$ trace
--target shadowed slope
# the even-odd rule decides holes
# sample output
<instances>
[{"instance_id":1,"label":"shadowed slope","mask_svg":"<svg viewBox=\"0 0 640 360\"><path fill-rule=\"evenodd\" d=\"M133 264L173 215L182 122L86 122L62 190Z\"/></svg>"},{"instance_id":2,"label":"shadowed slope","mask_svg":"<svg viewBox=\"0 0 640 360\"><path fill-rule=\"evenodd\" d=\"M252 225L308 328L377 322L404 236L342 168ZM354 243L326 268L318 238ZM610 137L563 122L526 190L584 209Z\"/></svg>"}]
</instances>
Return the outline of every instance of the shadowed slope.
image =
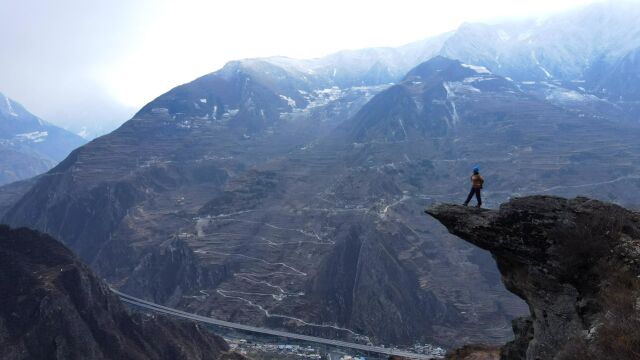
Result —
<instances>
[{"instance_id":1,"label":"shadowed slope","mask_svg":"<svg viewBox=\"0 0 640 360\"><path fill-rule=\"evenodd\" d=\"M228 346L223 339L208 333L194 324L138 314L129 315L115 295L97 278L65 247L48 236L25 228L13 230L5 226L0 226L0 358L5 359L193 359L234 358L236 354L227 354Z\"/></svg>"}]
</instances>

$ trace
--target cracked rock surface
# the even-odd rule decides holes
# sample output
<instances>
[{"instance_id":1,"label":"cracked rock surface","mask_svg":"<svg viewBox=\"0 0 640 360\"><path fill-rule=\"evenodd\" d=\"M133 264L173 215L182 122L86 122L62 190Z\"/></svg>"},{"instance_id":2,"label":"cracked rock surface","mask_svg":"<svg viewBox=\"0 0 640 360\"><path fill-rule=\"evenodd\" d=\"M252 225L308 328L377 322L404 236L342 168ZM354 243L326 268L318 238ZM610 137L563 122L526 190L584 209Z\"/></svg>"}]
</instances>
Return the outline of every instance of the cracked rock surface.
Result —
<instances>
[{"instance_id":1,"label":"cracked rock surface","mask_svg":"<svg viewBox=\"0 0 640 360\"><path fill-rule=\"evenodd\" d=\"M503 346L501 359L560 359L601 358L632 359L640 346L637 337L639 327L637 305L640 244L640 215L616 205L583 198L568 199L546 196L532 196L514 199L494 210L478 209L442 203L425 211L437 219L454 235L491 252L497 262L505 287L526 301L530 309L530 316L514 320L515 340Z\"/></svg>"}]
</instances>

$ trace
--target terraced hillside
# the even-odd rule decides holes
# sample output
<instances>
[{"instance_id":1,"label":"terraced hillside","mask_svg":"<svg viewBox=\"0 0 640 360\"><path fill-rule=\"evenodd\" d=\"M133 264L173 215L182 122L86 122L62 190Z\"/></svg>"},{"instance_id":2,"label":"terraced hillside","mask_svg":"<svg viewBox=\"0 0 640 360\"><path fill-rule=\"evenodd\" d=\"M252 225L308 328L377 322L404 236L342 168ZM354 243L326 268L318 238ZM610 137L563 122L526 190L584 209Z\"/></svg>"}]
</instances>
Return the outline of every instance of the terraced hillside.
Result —
<instances>
[{"instance_id":1,"label":"terraced hillside","mask_svg":"<svg viewBox=\"0 0 640 360\"><path fill-rule=\"evenodd\" d=\"M150 103L120 129L73 152L64 162L36 182L19 201L6 210L3 222L34 227L60 238L114 286L134 295L224 319L325 336L343 337L378 343L431 342L444 345L478 342L502 343L511 336L510 320L526 311L524 304L504 289L489 254L455 239L422 215L422 208L435 201L461 201L467 190L470 165L480 161L487 181L485 196L489 207L514 195L538 192L571 195L578 193L629 203L637 202L640 173L632 166L640 152L637 128L580 110L570 111L522 91L519 85L482 67L437 57L411 70L400 83L339 88L317 79L308 82L291 72L281 73L269 66L235 64L175 89Z\"/></svg>"}]
</instances>

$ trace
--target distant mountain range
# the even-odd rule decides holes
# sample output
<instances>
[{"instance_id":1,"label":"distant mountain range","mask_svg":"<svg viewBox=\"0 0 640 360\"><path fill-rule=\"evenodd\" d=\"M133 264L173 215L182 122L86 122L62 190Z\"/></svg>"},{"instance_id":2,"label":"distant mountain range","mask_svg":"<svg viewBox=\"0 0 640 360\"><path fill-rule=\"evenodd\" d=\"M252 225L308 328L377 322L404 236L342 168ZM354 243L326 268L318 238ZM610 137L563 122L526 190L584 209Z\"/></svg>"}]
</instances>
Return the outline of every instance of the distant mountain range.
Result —
<instances>
[{"instance_id":1,"label":"distant mountain range","mask_svg":"<svg viewBox=\"0 0 640 360\"><path fill-rule=\"evenodd\" d=\"M241 61L246 67L259 62L267 62L287 73L303 79L319 87L368 85L397 82L413 67L437 55L459 60L465 63L483 66L495 73L526 84L528 88L542 88L550 92L557 92L560 87L576 97L594 96L630 108L636 118L640 96L640 71L637 62L640 45L640 7L637 3L609 1L596 3L582 8L543 19L494 24L466 23L454 31L396 48L375 48L340 52L323 58L308 60L299 60L279 57Z\"/></svg>"},{"instance_id":2,"label":"distant mountain range","mask_svg":"<svg viewBox=\"0 0 640 360\"><path fill-rule=\"evenodd\" d=\"M0 93L0 185L32 177L45 172L62 160L74 149L84 144L86 141L80 137L63 129L46 122L30 113L20 104Z\"/></svg>"},{"instance_id":3,"label":"distant mountain range","mask_svg":"<svg viewBox=\"0 0 640 360\"><path fill-rule=\"evenodd\" d=\"M480 162L485 179L486 206L494 206L514 196L538 193L568 196L585 195L633 206L640 203L640 127L637 121L637 77L638 6L598 4L542 21L495 25L464 25L457 31L395 49L372 49L344 52L313 60L273 58L232 61L220 70L177 87L153 100L120 128L79 148L43 177L0 189L0 222L42 230L61 240L113 285L131 294L224 319L319 335L390 344L426 341L446 346L469 342L502 343L511 336L510 320L527 312L523 303L503 289L491 255L450 236L437 222L422 215L424 206L441 201L461 202L466 194L470 167Z\"/></svg>"}]
</instances>

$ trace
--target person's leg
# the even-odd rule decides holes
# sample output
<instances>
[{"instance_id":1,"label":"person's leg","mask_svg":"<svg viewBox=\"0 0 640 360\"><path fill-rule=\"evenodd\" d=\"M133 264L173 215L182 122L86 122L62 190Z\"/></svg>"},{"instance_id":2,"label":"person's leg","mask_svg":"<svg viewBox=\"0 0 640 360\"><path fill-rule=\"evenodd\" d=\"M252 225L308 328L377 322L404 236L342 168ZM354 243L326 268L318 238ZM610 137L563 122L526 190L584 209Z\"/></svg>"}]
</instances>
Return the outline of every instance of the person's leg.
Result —
<instances>
[{"instance_id":1,"label":"person's leg","mask_svg":"<svg viewBox=\"0 0 640 360\"><path fill-rule=\"evenodd\" d=\"M474 190L476 189L472 188L471 189L471 190L465 202L464 203L465 206L468 205L468 204L471 200L474 194Z\"/></svg>"},{"instance_id":2,"label":"person's leg","mask_svg":"<svg viewBox=\"0 0 640 360\"><path fill-rule=\"evenodd\" d=\"M482 203L481 194L481 190L482 189L479 188L475 189L475 193L477 201L477 207L481 207Z\"/></svg>"}]
</instances>

